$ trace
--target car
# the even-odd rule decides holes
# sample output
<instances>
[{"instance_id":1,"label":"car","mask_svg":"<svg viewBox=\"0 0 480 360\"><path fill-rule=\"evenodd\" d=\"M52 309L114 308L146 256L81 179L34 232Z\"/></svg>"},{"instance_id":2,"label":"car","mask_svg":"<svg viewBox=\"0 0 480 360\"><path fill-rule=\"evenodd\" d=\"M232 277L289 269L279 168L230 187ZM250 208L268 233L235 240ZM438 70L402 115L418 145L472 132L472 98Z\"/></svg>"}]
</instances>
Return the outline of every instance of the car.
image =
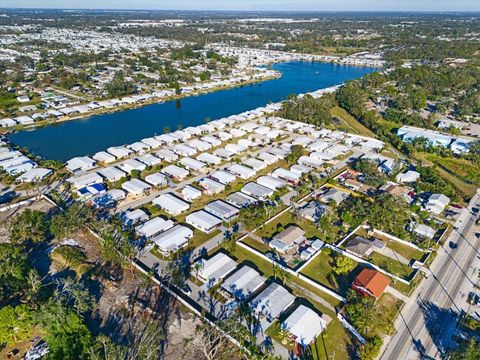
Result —
<instances>
[{"instance_id":1,"label":"car","mask_svg":"<svg viewBox=\"0 0 480 360\"><path fill-rule=\"evenodd\" d=\"M181 292L188 296L192 295L191 294L191 289L188 285L184 285L181 289L180 287Z\"/></svg>"},{"instance_id":2,"label":"car","mask_svg":"<svg viewBox=\"0 0 480 360\"><path fill-rule=\"evenodd\" d=\"M462 206L458 204L452 204L451 206L458 209L462 209Z\"/></svg>"},{"instance_id":3,"label":"car","mask_svg":"<svg viewBox=\"0 0 480 360\"><path fill-rule=\"evenodd\" d=\"M472 212L477 213L479 212L479 208L475 207L473 207L472 210Z\"/></svg>"},{"instance_id":4,"label":"car","mask_svg":"<svg viewBox=\"0 0 480 360\"><path fill-rule=\"evenodd\" d=\"M451 241L450 240L449 245L450 249L455 249L459 246L457 244Z\"/></svg>"}]
</instances>

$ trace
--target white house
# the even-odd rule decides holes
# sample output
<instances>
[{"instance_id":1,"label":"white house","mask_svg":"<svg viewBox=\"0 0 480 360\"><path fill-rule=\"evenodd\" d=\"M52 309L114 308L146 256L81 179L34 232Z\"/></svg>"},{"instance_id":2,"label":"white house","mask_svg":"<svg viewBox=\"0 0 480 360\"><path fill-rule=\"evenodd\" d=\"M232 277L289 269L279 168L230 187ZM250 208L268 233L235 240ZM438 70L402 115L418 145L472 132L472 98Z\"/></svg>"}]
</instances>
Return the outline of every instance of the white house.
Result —
<instances>
[{"instance_id":1,"label":"white house","mask_svg":"<svg viewBox=\"0 0 480 360\"><path fill-rule=\"evenodd\" d=\"M235 217L239 214L239 210L235 207L221 200L216 200L209 203L204 207L205 211L206 211L215 216L225 221L229 221Z\"/></svg>"},{"instance_id":2,"label":"white house","mask_svg":"<svg viewBox=\"0 0 480 360\"><path fill-rule=\"evenodd\" d=\"M107 167L99 169L97 173L102 176L105 180L110 182L114 182L118 181L127 176L127 174L123 171L113 166L109 166L111 167Z\"/></svg>"},{"instance_id":3,"label":"white house","mask_svg":"<svg viewBox=\"0 0 480 360\"><path fill-rule=\"evenodd\" d=\"M129 193L136 196L143 194L151 189L150 185L138 179L132 179L128 181L127 181L122 184L122 189L123 189Z\"/></svg>"},{"instance_id":4,"label":"white house","mask_svg":"<svg viewBox=\"0 0 480 360\"><path fill-rule=\"evenodd\" d=\"M171 220L166 220L160 217L156 217L136 227L135 230L138 235L144 237L148 239L157 235L173 227L175 223Z\"/></svg>"},{"instance_id":5,"label":"white house","mask_svg":"<svg viewBox=\"0 0 480 360\"><path fill-rule=\"evenodd\" d=\"M246 300L257 290L265 283L266 279L262 276L254 269L246 265L244 265L225 280L221 286L222 290L235 298L239 300Z\"/></svg>"},{"instance_id":6,"label":"white house","mask_svg":"<svg viewBox=\"0 0 480 360\"><path fill-rule=\"evenodd\" d=\"M186 211L190 208L190 205L186 202L173 195L174 194L166 193L168 194L163 194L159 196L152 201L153 204L158 206L165 211L171 215L176 216Z\"/></svg>"},{"instance_id":7,"label":"white house","mask_svg":"<svg viewBox=\"0 0 480 360\"><path fill-rule=\"evenodd\" d=\"M264 176L260 176L256 181L258 184L266 187L270 189L275 191L276 190L284 187L287 186L287 182L281 179L268 175Z\"/></svg>"},{"instance_id":8,"label":"white house","mask_svg":"<svg viewBox=\"0 0 480 360\"><path fill-rule=\"evenodd\" d=\"M198 156L197 155L197 160L212 165L217 165L221 163L222 159L219 157L218 156L207 153L203 153Z\"/></svg>"},{"instance_id":9,"label":"white house","mask_svg":"<svg viewBox=\"0 0 480 360\"><path fill-rule=\"evenodd\" d=\"M430 212L437 215L443 212L445 208L450 202L450 198L442 194L431 194L425 206L425 209Z\"/></svg>"},{"instance_id":10,"label":"white house","mask_svg":"<svg viewBox=\"0 0 480 360\"><path fill-rule=\"evenodd\" d=\"M133 171L143 171L146 169L146 165L143 163L137 160L133 159L128 159L118 165L122 170L129 174Z\"/></svg>"},{"instance_id":11,"label":"white house","mask_svg":"<svg viewBox=\"0 0 480 360\"><path fill-rule=\"evenodd\" d=\"M71 177L67 181L71 183L74 188L80 188L88 186L95 184L99 184L103 182L103 178L96 173L88 173L83 175Z\"/></svg>"},{"instance_id":12,"label":"white house","mask_svg":"<svg viewBox=\"0 0 480 360\"><path fill-rule=\"evenodd\" d=\"M76 157L71 159L67 161L66 166L69 171L74 172L81 171L85 171L94 168L96 165L96 161L86 156L82 156L84 157Z\"/></svg>"},{"instance_id":13,"label":"white house","mask_svg":"<svg viewBox=\"0 0 480 360\"><path fill-rule=\"evenodd\" d=\"M115 156L104 151L99 151L101 152L97 152L93 157L93 159L99 162L108 163L114 162L116 159L116 157Z\"/></svg>"},{"instance_id":14,"label":"white house","mask_svg":"<svg viewBox=\"0 0 480 360\"><path fill-rule=\"evenodd\" d=\"M267 164L263 161L253 158L250 158L243 161L243 165L245 165L255 170L255 171L259 171L265 169L267 166Z\"/></svg>"},{"instance_id":15,"label":"white house","mask_svg":"<svg viewBox=\"0 0 480 360\"><path fill-rule=\"evenodd\" d=\"M191 171L198 171L202 172L206 170L206 164L202 162L192 158L188 157L183 157L180 161L181 164L187 169Z\"/></svg>"},{"instance_id":16,"label":"white house","mask_svg":"<svg viewBox=\"0 0 480 360\"><path fill-rule=\"evenodd\" d=\"M396 181L400 183L407 183L416 182L420 177L420 173L416 172L418 171L408 170L407 172L403 173L399 173L396 177Z\"/></svg>"},{"instance_id":17,"label":"white house","mask_svg":"<svg viewBox=\"0 0 480 360\"><path fill-rule=\"evenodd\" d=\"M318 315L318 313L303 305L299 305L293 313L285 320L281 323L281 328L289 332L295 341L296 342L303 346L308 346L327 328L327 321L322 317Z\"/></svg>"},{"instance_id":18,"label":"white house","mask_svg":"<svg viewBox=\"0 0 480 360\"><path fill-rule=\"evenodd\" d=\"M274 190L253 182L249 182L242 187L241 192L245 194L253 197L260 200L266 200L266 199L274 194Z\"/></svg>"},{"instance_id":19,"label":"white house","mask_svg":"<svg viewBox=\"0 0 480 360\"><path fill-rule=\"evenodd\" d=\"M167 256L174 252L179 250L184 247L188 244L188 240L193 236L193 231L187 227L181 225L177 225L169 229L154 237L152 241L158 248L161 253Z\"/></svg>"},{"instance_id":20,"label":"white house","mask_svg":"<svg viewBox=\"0 0 480 360\"><path fill-rule=\"evenodd\" d=\"M33 182L37 182L42 180L54 172L51 169L38 167L28 171L16 178L17 181L30 183Z\"/></svg>"},{"instance_id":21,"label":"white house","mask_svg":"<svg viewBox=\"0 0 480 360\"><path fill-rule=\"evenodd\" d=\"M203 210L190 213L186 218L186 222L201 231L206 233L210 233L214 230L221 224L222 220L210 214Z\"/></svg>"},{"instance_id":22,"label":"white house","mask_svg":"<svg viewBox=\"0 0 480 360\"><path fill-rule=\"evenodd\" d=\"M205 194L209 195L213 195L218 194L224 191L225 191L225 185L209 178L203 178L198 181L199 186L204 190Z\"/></svg>"},{"instance_id":23,"label":"white house","mask_svg":"<svg viewBox=\"0 0 480 360\"><path fill-rule=\"evenodd\" d=\"M107 150L107 152L119 159L125 158L129 156L133 153L133 151L123 146L112 146L114 147L109 147Z\"/></svg>"},{"instance_id":24,"label":"white house","mask_svg":"<svg viewBox=\"0 0 480 360\"><path fill-rule=\"evenodd\" d=\"M231 258L225 254L220 252L215 255L209 259L202 259L198 261L198 267L196 267L196 275L205 282L208 282L209 286L213 286L217 283L222 280L232 272L236 269L237 263Z\"/></svg>"},{"instance_id":25,"label":"white house","mask_svg":"<svg viewBox=\"0 0 480 360\"><path fill-rule=\"evenodd\" d=\"M182 194L183 199L190 202L199 198L202 196L202 192L199 190L190 185L187 185L183 187L181 192Z\"/></svg>"},{"instance_id":26,"label":"white house","mask_svg":"<svg viewBox=\"0 0 480 360\"><path fill-rule=\"evenodd\" d=\"M236 176L228 172L221 170L219 170L209 176L214 180L226 185L227 184L233 183L236 179Z\"/></svg>"},{"instance_id":27,"label":"white house","mask_svg":"<svg viewBox=\"0 0 480 360\"><path fill-rule=\"evenodd\" d=\"M160 171L164 174L175 179L180 181L184 179L189 175L189 171L183 168L179 167L175 165L170 165L165 167Z\"/></svg>"},{"instance_id":28,"label":"white house","mask_svg":"<svg viewBox=\"0 0 480 360\"><path fill-rule=\"evenodd\" d=\"M295 297L286 289L277 283L273 282L249 303L249 305L253 312L264 317L271 322L280 317L280 315L294 303Z\"/></svg>"},{"instance_id":29,"label":"white house","mask_svg":"<svg viewBox=\"0 0 480 360\"><path fill-rule=\"evenodd\" d=\"M144 180L153 186L158 187L164 186L168 184L168 181L167 176L161 173L157 172L146 176Z\"/></svg>"},{"instance_id":30,"label":"white house","mask_svg":"<svg viewBox=\"0 0 480 360\"><path fill-rule=\"evenodd\" d=\"M239 164L235 164L227 168L228 172L229 172L245 180L249 178L254 176L257 172L251 168Z\"/></svg>"}]
</instances>

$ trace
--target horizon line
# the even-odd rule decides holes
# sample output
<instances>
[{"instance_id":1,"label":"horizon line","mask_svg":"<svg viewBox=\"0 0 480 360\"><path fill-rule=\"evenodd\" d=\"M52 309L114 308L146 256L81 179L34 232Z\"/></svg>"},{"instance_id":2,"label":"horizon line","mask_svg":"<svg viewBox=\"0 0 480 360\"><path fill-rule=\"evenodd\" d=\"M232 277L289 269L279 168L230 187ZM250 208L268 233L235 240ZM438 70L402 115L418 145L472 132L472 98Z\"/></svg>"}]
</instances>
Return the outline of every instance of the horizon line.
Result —
<instances>
[{"instance_id":1,"label":"horizon line","mask_svg":"<svg viewBox=\"0 0 480 360\"><path fill-rule=\"evenodd\" d=\"M85 11L132 11L130 12L139 11L163 11L186 12L233 12L256 13L415 13L441 13L445 14L452 13L480 13L480 10L251 10L229 9L169 9L147 8L98 8L92 7L86 8L50 7L4 7L0 5L0 10L40 10Z\"/></svg>"}]
</instances>

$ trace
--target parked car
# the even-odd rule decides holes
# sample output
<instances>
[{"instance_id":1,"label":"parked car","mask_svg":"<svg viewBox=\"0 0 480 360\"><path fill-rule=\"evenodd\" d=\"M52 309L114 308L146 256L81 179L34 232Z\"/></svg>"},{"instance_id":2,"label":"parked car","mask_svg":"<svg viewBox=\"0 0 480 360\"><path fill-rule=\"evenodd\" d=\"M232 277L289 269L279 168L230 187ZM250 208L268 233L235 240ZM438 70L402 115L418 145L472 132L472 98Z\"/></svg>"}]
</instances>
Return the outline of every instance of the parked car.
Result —
<instances>
[{"instance_id":1,"label":"parked car","mask_svg":"<svg viewBox=\"0 0 480 360\"><path fill-rule=\"evenodd\" d=\"M455 249L459 246L457 244L451 241L450 240L449 245L450 249Z\"/></svg>"}]
</instances>

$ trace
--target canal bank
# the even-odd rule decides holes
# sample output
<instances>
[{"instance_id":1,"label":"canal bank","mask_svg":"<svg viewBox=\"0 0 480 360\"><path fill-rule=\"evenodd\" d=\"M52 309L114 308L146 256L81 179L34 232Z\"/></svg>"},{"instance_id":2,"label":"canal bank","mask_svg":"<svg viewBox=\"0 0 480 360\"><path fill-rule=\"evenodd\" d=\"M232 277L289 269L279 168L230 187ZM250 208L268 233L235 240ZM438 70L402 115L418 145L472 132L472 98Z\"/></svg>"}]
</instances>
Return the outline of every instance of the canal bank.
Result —
<instances>
[{"instance_id":1,"label":"canal bank","mask_svg":"<svg viewBox=\"0 0 480 360\"><path fill-rule=\"evenodd\" d=\"M114 145L128 144L146 137L160 134L167 128L174 130L183 127L198 125L204 123L206 119L216 119L236 114L274 102L284 100L291 94L305 93L340 84L346 81L358 78L377 69L371 68L311 62L290 62L273 65L273 68L281 72L282 76L276 79L168 102L150 105L135 109L100 115L84 119L66 122L12 134L9 137L12 142L21 147L27 147L31 153L50 159L64 161L76 156L94 153Z\"/></svg>"}]
</instances>

